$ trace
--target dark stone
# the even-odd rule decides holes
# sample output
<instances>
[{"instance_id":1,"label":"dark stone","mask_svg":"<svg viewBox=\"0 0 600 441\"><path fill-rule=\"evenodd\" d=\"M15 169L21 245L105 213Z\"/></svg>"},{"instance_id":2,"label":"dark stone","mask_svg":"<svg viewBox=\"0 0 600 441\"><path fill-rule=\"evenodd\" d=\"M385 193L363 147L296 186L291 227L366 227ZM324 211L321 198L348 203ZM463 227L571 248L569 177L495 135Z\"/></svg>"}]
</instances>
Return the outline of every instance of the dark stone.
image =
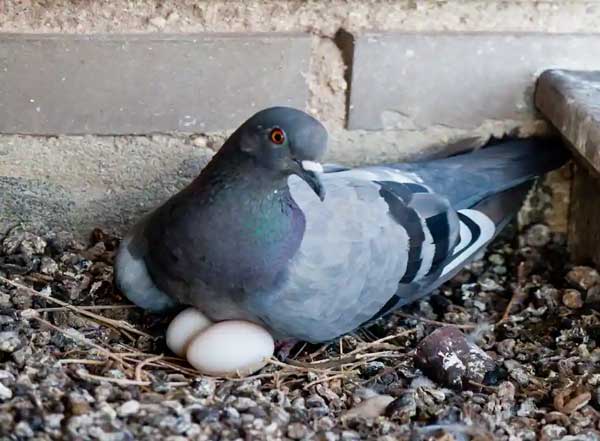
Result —
<instances>
[{"instance_id":1,"label":"dark stone","mask_svg":"<svg viewBox=\"0 0 600 441\"><path fill-rule=\"evenodd\" d=\"M435 331L421 341L416 349L415 358L415 365L425 372L429 377L443 385L457 389L470 388L484 382L487 373L495 369L496 364L485 352L473 343L469 341L463 333L455 327L447 326Z\"/></svg>"}]
</instances>

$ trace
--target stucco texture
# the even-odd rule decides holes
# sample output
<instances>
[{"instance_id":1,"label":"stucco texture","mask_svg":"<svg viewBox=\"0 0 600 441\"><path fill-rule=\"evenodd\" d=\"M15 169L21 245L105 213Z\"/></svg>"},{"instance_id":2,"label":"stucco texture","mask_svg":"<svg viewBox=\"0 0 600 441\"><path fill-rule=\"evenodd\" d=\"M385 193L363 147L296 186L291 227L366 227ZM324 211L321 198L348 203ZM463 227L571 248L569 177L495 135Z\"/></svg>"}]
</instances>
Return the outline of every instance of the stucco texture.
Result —
<instances>
[{"instance_id":1,"label":"stucco texture","mask_svg":"<svg viewBox=\"0 0 600 441\"><path fill-rule=\"evenodd\" d=\"M535 117L525 124L513 121L493 121L476 128L430 127L408 130L367 131L346 129L349 80L347 67L352 63L350 39L371 31L434 32L537 32L552 33L597 32L600 27L600 4L594 1L378 1L181 1L177 2L139 1L0 1L0 32L19 33L90 33L271 32L309 32L312 36L312 52L308 77L309 95L307 110L322 120L330 131L331 143L327 159L350 164L398 161L443 154L447 143L466 147L481 145L490 135L543 133L547 130L546 124ZM0 200L1 227L21 220L72 229L83 234L96 226L121 231L143 213L186 184L209 159L229 131L201 134L166 134L150 136L66 136L53 137L0 135L0 191L7 195Z\"/></svg>"}]
</instances>

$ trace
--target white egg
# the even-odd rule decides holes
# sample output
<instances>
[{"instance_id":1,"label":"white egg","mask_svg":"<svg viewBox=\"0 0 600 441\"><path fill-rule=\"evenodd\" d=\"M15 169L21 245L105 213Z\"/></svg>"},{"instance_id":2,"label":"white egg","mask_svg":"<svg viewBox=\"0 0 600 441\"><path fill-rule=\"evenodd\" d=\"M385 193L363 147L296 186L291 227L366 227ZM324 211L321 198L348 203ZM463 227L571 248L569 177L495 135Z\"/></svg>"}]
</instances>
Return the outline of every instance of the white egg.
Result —
<instances>
[{"instance_id":1,"label":"white egg","mask_svg":"<svg viewBox=\"0 0 600 441\"><path fill-rule=\"evenodd\" d=\"M274 351L274 341L270 333L263 328L251 322L233 320L220 322L215 324L196 336L188 346L186 356L189 363L196 369L205 374L215 376L246 376L265 366Z\"/></svg>"},{"instance_id":2,"label":"white egg","mask_svg":"<svg viewBox=\"0 0 600 441\"><path fill-rule=\"evenodd\" d=\"M179 313L170 323L166 333L166 343L169 349L174 353L182 357L185 356L187 347L193 338L199 333L209 327L213 323L196 308L188 308Z\"/></svg>"}]
</instances>

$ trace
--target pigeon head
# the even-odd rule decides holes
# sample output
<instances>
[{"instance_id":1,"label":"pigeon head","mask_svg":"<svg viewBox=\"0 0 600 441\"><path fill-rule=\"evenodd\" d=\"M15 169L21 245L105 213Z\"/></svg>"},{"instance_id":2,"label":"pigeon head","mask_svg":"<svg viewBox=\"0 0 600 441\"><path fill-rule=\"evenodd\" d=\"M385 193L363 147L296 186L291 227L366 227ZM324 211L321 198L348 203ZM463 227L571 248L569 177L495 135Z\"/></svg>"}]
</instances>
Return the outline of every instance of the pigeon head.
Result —
<instances>
[{"instance_id":1,"label":"pigeon head","mask_svg":"<svg viewBox=\"0 0 600 441\"><path fill-rule=\"evenodd\" d=\"M318 175L323 169L319 161L325 152L327 144L327 132L324 126L317 120L303 111L286 107L273 107L258 112L246 121L236 132L232 137L242 152L253 157L257 165L277 175L286 175L295 174L305 181L322 200L324 199L324 189Z\"/></svg>"}]
</instances>

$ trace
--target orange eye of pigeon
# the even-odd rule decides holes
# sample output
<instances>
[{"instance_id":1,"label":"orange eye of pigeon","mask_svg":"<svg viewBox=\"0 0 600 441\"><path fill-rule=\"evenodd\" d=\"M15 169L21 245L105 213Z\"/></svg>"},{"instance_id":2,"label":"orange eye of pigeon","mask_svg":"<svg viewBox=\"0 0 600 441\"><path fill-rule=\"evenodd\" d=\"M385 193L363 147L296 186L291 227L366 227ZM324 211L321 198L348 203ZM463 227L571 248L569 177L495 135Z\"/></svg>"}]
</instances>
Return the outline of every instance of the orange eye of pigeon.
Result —
<instances>
[{"instance_id":1,"label":"orange eye of pigeon","mask_svg":"<svg viewBox=\"0 0 600 441\"><path fill-rule=\"evenodd\" d=\"M270 133L269 137L272 143L280 145L283 144L285 140L285 134L282 130L278 128L274 128Z\"/></svg>"}]
</instances>

